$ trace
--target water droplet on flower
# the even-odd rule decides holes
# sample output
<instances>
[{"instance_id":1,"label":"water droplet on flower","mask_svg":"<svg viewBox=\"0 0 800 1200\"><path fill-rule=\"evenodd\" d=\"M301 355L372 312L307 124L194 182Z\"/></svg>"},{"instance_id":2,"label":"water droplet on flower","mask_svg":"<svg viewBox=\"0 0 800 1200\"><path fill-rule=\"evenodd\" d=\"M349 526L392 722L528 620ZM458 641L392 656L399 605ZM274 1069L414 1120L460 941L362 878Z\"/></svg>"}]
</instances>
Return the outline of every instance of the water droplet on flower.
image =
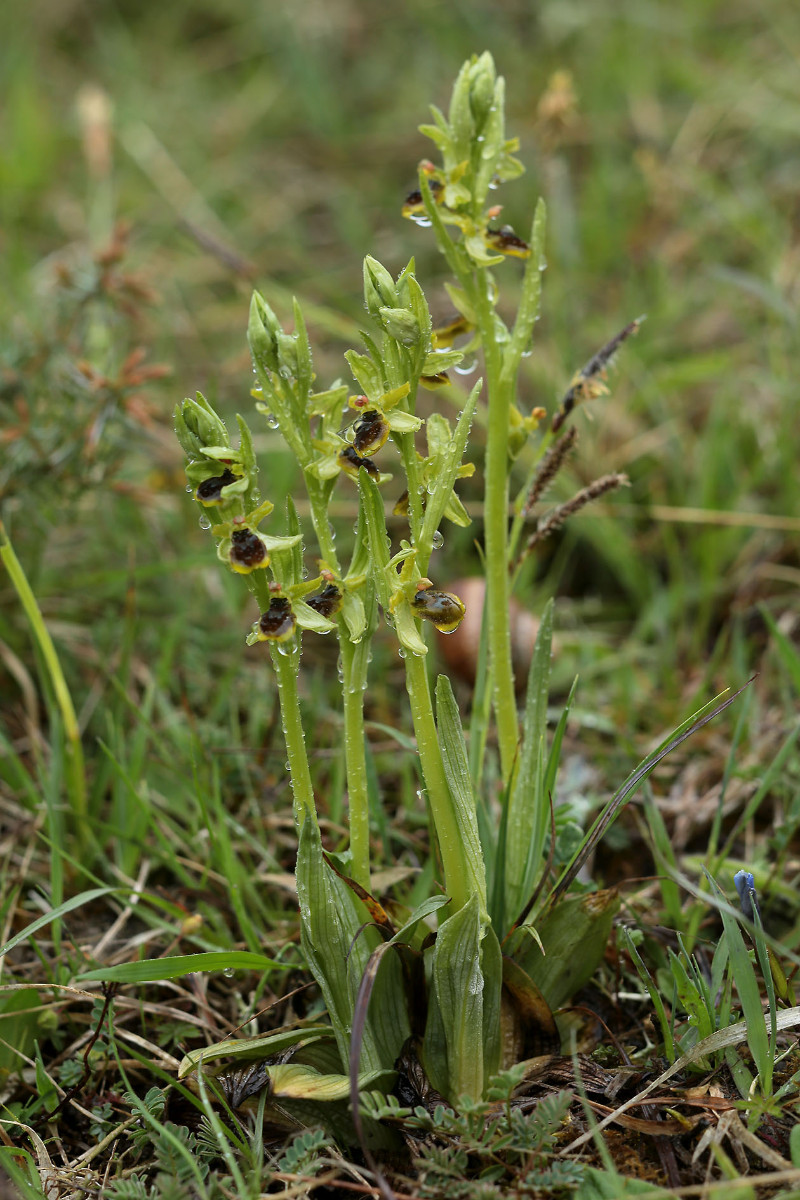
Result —
<instances>
[{"instance_id":1,"label":"water droplet on flower","mask_svg":"<svg viewBox=\"0 0 800 1200\"><path fill-rule=\"evenodd\" d=\"M269 427L276 430L279 426L279 421L277 417L274 413L267 413L266 416L266 420Z\"/></svg>"},{"instance_id":2,"label":"water droplet on flower","mask_svg":"<svg viewBox=\"0 0 800 1200\"><path fill-rule=\"evenodd\" d=\"M521 353L521 358L530 358L533 352L531 347L529 349Z\"/></svg>"},{"instance_id":3,"label":"water droplet on flower","mask_svg":"<svg viewBox=\"0 0 800 1200\"><path fill-rule=\"evenodd\" d=\"M427 228L431 227L432 221L426 216L415 216L410 219L420 228Z\"/></svg>"},{"instance_id":4,"label":"water droplet on flower","mask_svg":"<svg viewBox=\"0 0 800 1200\"><path fill-rule=\"evenodd\" d=\"M203 515L199 519L198 523L201 529L207 530L211 528L211 520L207 516Z\"/></svg>"},{"instance_id":5,"label":"water droplet on flower","mask_svg":"<svg viewBox=\"0 0 800 1200\"><path fill-rule=\"evenodd\" d=\"M195 489L191 483L187 483L185 487L185 491L188 493L193 493Z\"/></svg>"},{"instance_id":6,"label":"water droplet on flower","mask_svg":"<svg viewBox=\"0 0 800 1200\"><path fill-rule=\"evenodd\" d=\"M290 772L291 770L290 762L287 759L284 764L284 767L287 772Z\"/></svg>"},{"instance_id":7,"label":"water droplet on flower","mask_svg":"<svg viewBox=\"0 0 800 1200\"><path fill-rule=\"evenodd\" d=\"M293 639L289 641L281 642L277 642L277 650L279 654L285 657L288 657L292 655L294 651Z\"/></svg>"},{"instance_id":8,"label":"water droplet on flower","mask_svg":"<svg viewBox=\"0 0 800 1200\"><path fill-rule=\"evenodd\" d=\"M223 976L228 979L233 978L234 974L234 969L230 967L223 969Z\"/></svg>"},{"instance_id":9,"label":"water droplet on flower","mask_svg":"<svg viewBox=\"0 0 800 1200\"><path fill-rule=\"evenodd\" d=\"M432 539L432 545L434 549L439 549L444 545L444 539L442 533L438 530L434 532Z\"/></svg>"},{"instance_id":10,"label":"water droplet on flower","mask_svg":"<svg viewBox=\"0 0 800 1200\"><path fill-rule=\"evenodd\" d=\"M401 646L398 651L398 654L401 659L405 659L406 657L406 652L405 648Z\"/></svg>"},{"instance_id":11,"label":"water droplet on flower","mask_svg":"<svg viewBox=\"0 0 800 1200\"><path fill-rule=\"evenodd\" d=\"M546 257L543 252L539 257L538 268L540 272L542 272L547 269L547 261Z\"/></svg>"}]
</instances>

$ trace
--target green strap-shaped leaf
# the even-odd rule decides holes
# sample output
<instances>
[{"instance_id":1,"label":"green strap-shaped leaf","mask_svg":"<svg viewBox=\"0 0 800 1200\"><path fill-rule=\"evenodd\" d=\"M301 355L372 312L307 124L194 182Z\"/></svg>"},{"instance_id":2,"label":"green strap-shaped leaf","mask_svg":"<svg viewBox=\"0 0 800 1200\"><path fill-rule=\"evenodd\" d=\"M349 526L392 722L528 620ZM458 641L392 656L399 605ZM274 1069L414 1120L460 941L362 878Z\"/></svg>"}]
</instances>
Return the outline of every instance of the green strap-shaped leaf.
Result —
<instances>
[{"instance_id":1,"label":"green strap-shaped leaf","mask_svg":"<svg viewBox=\"0 0 800 1200\"><path fill-rule=\"evenodd\" d=\"M301 914L301 941L306 960L322 991L343 1062L349 1062L353 1012L359 984L372 951L378 943L378 935L372 927L363 928L370 918L346 884L325 864L318 828L314 822L305 821L301 832L296 872L297 888ZM409 1030L400 978L401 965L392 954L385 963L373 997L374 1008L367 1021L362 1048L361 1060L367 1072L391 1067Z\"/></svg>"},{"instance_id":2,"label":"green strap-shaped leaf","mask_svg":"<svg viewBox=\"0 0 800 1200\"><path fill-rule=\"evenodd\" d=\"M439 675L436 686L437 724L445 774L452 799L453 811L457 824L469 875L469 890L478 894L482 916L486 917L486 878L477 819L476 803L457 703L448 677Z\"/></svg>"},{"instance_id":3,"label":"green strap-shaped leaf","mask_svg":"<svg viewBox=\"0 0 800 1200\"><path fill-rule=\"evenodd\" d=\"M182 1059L178 1069L178 1078L182 1079L201 1062L210 1062L223 1057L267 1058L281 1053L288 1049L311 1044L324 1038L331 1039L331 1028L327 1025L318 1024L264 1034L249 1038L229 1039L190 1052Z\"/></svg>"},{"instance_id":4,"label":"green strap-shaped leaf","mask_svg":"<svg viewBox=\"0 0 800 1200\"><path fill-rule=\"evenodd\" d=\"M480 901L476 892L463 907L441 924L434 947L431 972L432 994L423 1050L426 1070L432 1065L431 1082L454 1103L464 1094L476 1099L481 1098L485 1081L498 1067L500 1051L500 998L502 983L502 962L497 940L490 926L482 919ZM446 1060L445 1080L441 1078L442 1041Z\"/></svg>"},{"instance_id":5,"label":"green strap-shaped leaf","mask_svg":"<svg viewBox=\"0 0 800 1200\"><path fill-rule=\"evenodd\" d=\"M614 915L619 910L620 900L614 888L578 897L568 897L552 907L536 925L536 931L544 952L524 926L514 931L505 946L538 986L553 1011L560 1007L591 978L603 958Z\"/></svg>"},{"instance_id":6,"label":"green strap-shaped leaf","mask_svg":"<svg viewBox=\"0 0 800 1200\"><path fill-rule=\"evenodd\" d=\"M194 972L224 971L237 969L265 971L272 968L287 969L287 965L263 955L246 951L217 951L124 963L109 967L95 969L77 976L77 982L96 981L113 981L123 983L136 983L172 979Z\"/></svg>"},{"instance_id":7,"label":"green strap-shaped leaf","mask_svg":"<svg viewBox=\"0 0 800 1200\"><path fill-rule=\"evenodd\" d=\"M307 1065L295 1063L270 1065L268 1073L271 1084L271 1096L322 1101L334 1101L346 1099L349 1093L349 1077L344 1074L324 1074ZM379 1090L393 1082L396 1073L384 1071L375 1071L359 1075L359 1088L364 1090L372 1088Z\"/></svg>"}]
</instances>

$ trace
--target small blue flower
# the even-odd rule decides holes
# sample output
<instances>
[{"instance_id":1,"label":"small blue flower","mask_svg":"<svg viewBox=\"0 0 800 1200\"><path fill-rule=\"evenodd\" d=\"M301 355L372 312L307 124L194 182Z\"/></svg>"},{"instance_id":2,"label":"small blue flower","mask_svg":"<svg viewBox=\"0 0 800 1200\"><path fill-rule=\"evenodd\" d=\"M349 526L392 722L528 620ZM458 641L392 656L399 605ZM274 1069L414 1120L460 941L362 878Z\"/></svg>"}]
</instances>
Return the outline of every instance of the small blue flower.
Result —
<instances>
[{"instance_id":1,"label":"small blue flower","mask_svg":"<svg viewBox=\"0 0 800 1200\"><path fill-rule=\"evenodd\" d=\"M734 875L734 884L739 895L742 912L746 919L754 921L756 912L760 920L760 912L755 887L754 877L752 873L741 869Z\"/></svg>"}]
</instances>

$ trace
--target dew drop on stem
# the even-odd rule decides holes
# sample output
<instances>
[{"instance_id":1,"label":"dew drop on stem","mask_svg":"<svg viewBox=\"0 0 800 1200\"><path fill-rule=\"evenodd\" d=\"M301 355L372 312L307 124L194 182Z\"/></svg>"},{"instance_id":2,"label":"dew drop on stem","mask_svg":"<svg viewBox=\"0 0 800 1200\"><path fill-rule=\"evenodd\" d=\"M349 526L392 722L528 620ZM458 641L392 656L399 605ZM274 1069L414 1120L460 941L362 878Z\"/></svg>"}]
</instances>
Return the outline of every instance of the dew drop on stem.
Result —
<instances>
[{"instance_id":1,"label":"dew drop on stem","mask_svg":"<svg viewBox=\"0 0 800 1200\"><path fill-rule=\"evenodd\" d=\"M205 515L200 517L198 523L201 529L207 530L211 528L211 520Z\"/></svg>"},{"instance_id":2,"label":"dew drop on stem","mask_svg":"<svg viewBox=\"0 0 800 1200\"><path fill-rule=\"evenodd\" d=\"M443 546L444 542L444 538L441 532L438 530L434 532L432 539L432 545L434 549L439 549Z\"/></svg>"}]
</instances>

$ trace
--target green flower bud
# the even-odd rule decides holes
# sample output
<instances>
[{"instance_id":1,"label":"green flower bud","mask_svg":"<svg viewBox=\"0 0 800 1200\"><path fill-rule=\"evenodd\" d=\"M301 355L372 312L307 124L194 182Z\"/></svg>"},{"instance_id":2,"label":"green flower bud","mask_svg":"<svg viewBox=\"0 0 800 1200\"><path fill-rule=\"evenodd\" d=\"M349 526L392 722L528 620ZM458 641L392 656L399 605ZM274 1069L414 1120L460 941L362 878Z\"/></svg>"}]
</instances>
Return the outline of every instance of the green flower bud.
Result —
<instances>
[{"instance_id":1,"label":"green flower bud","mask_svg":"<svg viewBox=\"0 0 800 1200\"><path fill-rule=\"evenodd\" d=\"M375 317L378 313L379 309L383 306L393 307L397 305L398 298L395 284L389 271L373 257L366 255L364 262L364 292L367 309Z\"/></svg>"},{"instance_id":2,"label":"green flower bud","mask_svg":"<svg viewBox=\"0 0 800 1200\"><path fill-rule=\"evenodd\" d=\"M280 366L278 352L277 337L282 331L275 315L260 293L254 291L251 301L248 329L248 341L254 362L265 371L278 372Z\"/></svg>"},{"instance_id":3,"label":"green flower bud","mask_svg":"<svg viewBox=\"0 0 800 1200\"><path fill-rule=\"evenodd\" d=\"M226 447L230 445L230 439L225 425L202 394L198 392L196 400L186 399L182 407L182 416L188 430L199 439L202 452L205 447Z\"/></svg>"},{"instance_id":4,"label":"green flower bud","mask_svg":"<svg viewBox=\"0 0 800 1200\"><path fill-rule=\"evenodd\" d=\"M489 52L484 52L472 66L470 72L469 103L478 134L488 118L491 108L495 104L496 70L492 57Z\"/></svg>"},{"instance_id":5,"label":"green flower bud","mask_svg":"<svg viewBox=\"0 0 800 1200\"><path fill-rule=\"evenodd\" d=\"M184 402L184 419L187 425L198 437L204 446L230 446L230 439L223 420L216 414L202 392L198 391L197 400L188 400Z\"/></svg>"},{"instance_id":6,"label":"green flower bud","mask_svg":"<svg viewBox=\"0 0 800 1200\"><path fill-rule=\"evenodd\" d=\"M420 339L421 333L419 321L411 312L404 308L388 307L381 307L378 312L382 323L388 334L402 345L409 347L416 345Z\"/></svg>"},{"instance_id":7,"label":"green flower bud","mask_svg":"<svg viewBox=\"0 0 800 1200\"><path fill-rule=\"evenodd\" d=\"M183 405L176 405L174 413L174 426L176 435L183 451L191 459L201 454L203 449L203 444L193 431L188 426L183 414Z\"/></svg>"},{"instance_id":8,"label":"green flower bud","mask_svg":"<svg viewBox=\"0 0 800 1200\"><path fill-rule=\"evenodd\" d=\"M276 336L278 360L278 372L284 378L297 378L299 371L297 344L296 336L279 331Z\"/></svg>"}]
</instances>

